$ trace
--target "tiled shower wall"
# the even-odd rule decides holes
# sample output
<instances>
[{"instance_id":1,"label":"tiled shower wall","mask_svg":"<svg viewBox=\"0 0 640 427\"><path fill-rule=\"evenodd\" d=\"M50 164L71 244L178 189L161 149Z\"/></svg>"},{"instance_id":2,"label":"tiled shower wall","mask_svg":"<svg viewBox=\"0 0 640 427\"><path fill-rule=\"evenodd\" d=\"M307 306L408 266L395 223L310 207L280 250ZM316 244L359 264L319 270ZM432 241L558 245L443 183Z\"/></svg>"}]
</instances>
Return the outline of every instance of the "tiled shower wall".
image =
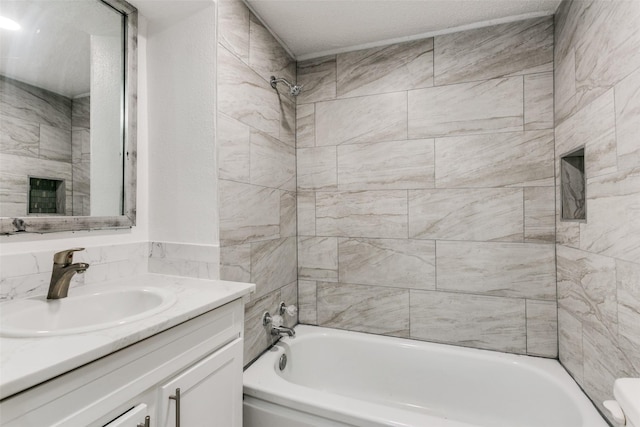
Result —
<instances>
[{"instance_id":1,"label":"tiled shower wall","mask_svg":"<svg viewBox=\"0 0 640 427\"><path fill-rule=\"evenodd\" d=\"M564 1L556 15L555 69L556 174L559 185L559 157L584 145L586 181L586 222L564 222L558 217L557 236L559 352L560 360L597 405L610 398L614 378L626 376L640 376L640 25L640 1Z\"/></svg>"},{"instance_id":2,"label":"tiled shower wall","mask_svg":"<svg viewBox=\"0 0 640 427\"><path fill-rule=\"evenodd\" d=\"M272 338L262 324L262 313L268 310L274 315L281 299L288 304L297 304L296 249L295 101L280 86L278 92L271 87L269 81L271 74L295 82L295 62L240 0L223 0L218 3L218 53L217 74L218 96L217 137L219 153L220 279L255 283L257 288L245 310L245 363L250 362L271 344ZM298 321L294 318L286 318L290 326Z\"/></svg>"},{"instance_id":3,"label":"tiled shower wall","mask_svg":"<svg viewBox=\"0 0 640 427\"><path fill-rule=\"evenodd\" d=\"M298 262L300 322L338 328L519 353L556 357L557 351L554 221L553 17L544 17L388 46L340 54L298 63L298 83L306 85L297 100Z\"/></svg>"}]
</instances>

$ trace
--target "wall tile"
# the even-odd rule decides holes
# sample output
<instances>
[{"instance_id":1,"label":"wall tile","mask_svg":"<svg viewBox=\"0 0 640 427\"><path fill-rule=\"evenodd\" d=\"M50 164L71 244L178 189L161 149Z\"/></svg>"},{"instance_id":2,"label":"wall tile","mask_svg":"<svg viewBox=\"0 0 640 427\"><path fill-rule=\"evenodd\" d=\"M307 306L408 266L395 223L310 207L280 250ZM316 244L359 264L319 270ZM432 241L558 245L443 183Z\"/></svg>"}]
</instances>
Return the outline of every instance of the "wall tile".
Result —
<instances>
[{"instance_id":1,"label":"wall tile","mask_svg":"<svg viewBox=\"0 0 640 427\"><path fill-rule=\"evenodd\" d=\"M405 139L407 135L407 96L406 92L393 93L321 102L316 104L316 146L348 144L363 142L376 142L400 139Z\"/></svg>"},{"instance_id":2,"label":"wall tile","mask_svg":"<svg viewBox=\"0 0 640 427\"><path fill-rule=\"evenodd\" d=\"M441 292L411 290L410 322L412 338L496 350L522 353L526 351L525 300Z\"/></svg>"},{"instance_id":3,"label":"wall tile","mask_svg":"<svg viewBox=\"0 0 640 427\"><path fill-rule=\"evenodd\" d=\"M582 384L584 376L583 371L583 330L582 323L566 310L560 306L558 307L559 351L559 359L562 364L579 384Z\"/></svg>"},{"instance_id":4,"label":"wall tile","mask_svg":"<svg viewBox=\"0 0 640 427\"><path fill-rule=\"evenodd\" d=\"M555 105L555 121L558 125L576 110L576 94L575 71L575 51L571 50L565 58L555 61L554 85Z\"/></svg>"},{"instance_id":5,"label":"wall tile","mask_svg":"<svg viewBox=\"0 0 640 427\"><path fill-rule=\"evenodd\" d=\"M298 277L305 280L316 280L330 282L338 282L338 239L334 237L298 237Z\"/></svg>"},{"instance_id":6,"label":"wall tile","mask_svg":"<svg viewBox=\"0 0 640 427\"><path fill-rule=\"evenodd\" d=\"M510 188L484 188L482 189L451 189L413 190L409 191L409 237L421 239L478 240L523 241L523 198L522 189Z\"/></svg>"},{"instance_id":7,"label":"wall tile","mask_svg":"<svg viewBox=\"0 0 640 427\"><path fill-rule=\"evenodd\" d=\"M526 300L527 354L555 358L558 354L557 305L556 301L546 301Z\"/></svg>"},{"instance_id":8,"label":"wall tile","mask_svg":"<svg viewBox=\"0 0 640 427\"><path fill-rule=\"evenodd\" d=\"M315 146L315 104L301 104L296 106L296 146L299 148Z\"/></svg>"},{"instance_id":9,"label":"wall tile","mask_svg":"<svg viewBox=\"0 0 640 427\"><path fill-rule=\"evenodd\" d=\"M39 152L40 158L66 162L71 162L71 131L67 129L63 129L52 126L40 124L40 148Z\"/></svg>"},{"instance_id":10,"label":"wall tile","mask_svg":"<svg viewBox=\"0 0 640 427\"><path fill-rule=\"evenodd\" d=\"M286 144L295 148L296 144L296 138L295 134L296 128L296 107L294 98L288 94L280 94L279 98L281 111L280 130L279 139Z\"/></svg>"},{"instance_id":11,"label":"wall tile","mask_svg":"<svg viewBox=\"0 0 640 427\"><path fill-rule=\"evenodd\" d=\"M286 78L289 82L294 83L296 71L294 61L290 58L288 54L273 36L262 24L252 13L249 18L250 23L249 58L249 66L267 81L270 81L271 76ZM284 86L278 86L278 91L283 94L288 94L288 89Z\"/></svg>"},{"instance_id":12,"label":"wall tile","mask_svg":"<svg viewBox=\"0 0 640 427\"><path fill-rule=\"evenodd\" d=\"M299 319L300 323L315 325L317 324L317 315L316 282L314 281L298 280L298 289Z\"/></svg>"},{"instance_id":13,"label":"wall tile","mask_svg":"<svg viewBox=\"0 0 640 427\"><path fill-rule=\"evenodd\" d=\"M298 236L316 236L316 193L312 192L306 192L298 191L297 196L297 216Z\"/></svg>"},{"instance_id":14,"label":"wall tile","mask_svg":"<svg viewBox=\"0 0 640 427\"><path fill-rule=\"evenodd\" d=\"M429 188L434 186L434 143L432 139L415 140L343 145L337 147L338 186L339 190L360 190Z\"/></svg>"},{"instance_id":15,"label":"wall tile","mask_svg":"<svg viewBox=\"0 0 640 427\"><path fill-rule=\"evenodd\" d=\"M548 130L519 132L446 138L439 138L435 140L436 188L464 187L527 186L554 186L554 167L553 163L554 149L553 131Z\"/></svg>"},{"instance_id":16,"label":"wall tile","mask_svg":"<svg viewBox=\"0 0 640 427\"><path fill-rule=\"evenodd\" d=\"M154 273L191 277L206 279L216 280L220 279L220 249L218 246L208 245L176 243L166 242L151 242L150 247L148 265L148 271Z\"/></svg>"},{"instance_id":17,"label":"wall tile","mask_svg":"<svg viewBox=\"0 0 640 427\"><path fill-rule=\"evenodd\" d=\"M639 141L640 129L640 67L618 84L615 88L616 133L618 164L618 169L621 170L637 167L640 163L640 145Z\"/></svg>"},{"instance_id":18,"label":"wall tile","mask_svg":"<svg viewBox=\"0 0 640 427\"><path fill-rule=\"evenodd\" d=\"M524 236L525 242L544 243L544 242L553 243L555 239L555 191L554 187L526 187L524 190Z\"/></svg>"},{"instance_id":19,"label":"wall tile","mask_svg":"<svg viewBox=\"0 0 640 427\"><path fill-rule=\"evenodd\" d=\"M516 297L554 300L556 296L555 269L554 261L555 253L553 246L519 243L494 243L437 241L436 246L437 290L443 290L509 297Z\"/></svg>"},{"instance_id":20,"label":"wall tile","mask_svg":"<svg viewBox=\"0 0 640 427\"><path fill-rule=\"evenodd\" d=\"M534 74L524 76L524 130L552 129L554 125L554 109L553 72Z\"/></svg>"},{"instance_id":21,"label":"wall tile","mask_svg":"<svg viewBox=\"0 0 640 427\"><path fill-rule=\"evenodd\" d=\"M408 92L408 130L409 138L422 138L523 130L523 77L518 77L499 79L414 90Z\"/></svg>"},{"instance_id":22,"label":"wall tile","mask_svg":"<svg viewBox=\"0 0 640 427\"><path fill-rule=\"evenodd\" d=\"M364 332L405 337L409 335L409 291L402 289L386 288L337 283L317 282L317 319L320 326Z\"/></svg>"},{"instance_id":23,"label":"wall tile","mask_svg":"<svg viewBox=\"0 0 640 427\"><path fill-rule=\"evenodd\" d=\"M334 99L336 96L336 56L332 55L326 57L318 58L300 62L297 65L297 77L299 85L303 85L303 89L297 99L297 104L302 104Z\"/></svg>"},{"instance_id":24,"label":"wall tile","mask_svg":"<svg viewBox=\"0 0 640 427\"><path fill-rule=\"evenodd\" d=\"M218 43L223 46L247 64L249 63L249 42L250 22L249 18L250 14L249 10L241 0L222 0L218 2Z\"/></svg>"},{"instance_id":25,"label":"wall tile","mask_svg":"<svg viewBox=\"0 0 640 427\"><path fill-rule=\"evenodd\" d=\"M257 132L251 132L250 141L251 160L250 170L251 184L259 185L267 187L283 189L289 191L295 191L296 187L296 165L295 148L286 144L275 138L263 133Z\"/></svg>"},{"instance_id":26,"label":"wall tile","mask_svg":"<svg viewBox=\"0 0 640 427\"><path fill-rule=\"evenodd\" d=\"M248 242L247 244L226 246L222 246L220 249L220 279L225 280L243 282L251 282L251 246Z\"/></svg>"},{"instance_id":27,"label":"wall tile","mask_svg":"<svg viewBox=\"0 0 640 427\"><path fill-rule=\"evenodd\" d=\"M276 340L276 337L272 337L269 332L267 327L263 326L262 318L265 311L268 311L273 314L277 309L280 301L278 292L272 292L260 298L253 300L245 305L244 332L244 364L245 366L256 358Z\"/></svg>"},{"instance_id":28,"label":"wall tile","mask_svg":"<svg viewBox=\"0 0 640 427\"><path fill-rule=\"evenodd\" d=\"M337 55L337 97L349 97L407 90L433 86L433 38L427 38L408 42L344 53Z\"/></svg>"},{"instance_id":29,"label":"wall tile","mask_svg":"<svg viewBox=\"0 0 640 427\"><path fill-rule=\"evenodd\" d=\"M551 71L553 67L553 17L543 17L443 35L435 37L435 84L439 85L489 79L497 77L543 71Z\"/></svg>"},{"instance_id":30,"label":"wall tile","mask_svg":"<svg viewBox=\"0 0 640 427\"><path fill-rule=\"evenodd\" d=\"M3 115L0 120L0 153L7 154L12 154L22 156L38 157L40 134L39 126L35 123L30 122L16 118L8 117Z\"/></svg>"},{"instance_id":31,"label":"wall tile","mask_svg":"<svg viewBox=\"0 0 640 427\"><path fill-rule=\"evenodd\" d=\"M277 238L280 236L280 190L233 182L225 180L219 180L220 220L220 238L223 246L261 240Z\"/></svg>"},{"instance_id":32,"label":"wall tile","mask_svg":"<svg viewBox=\"0 0 640 427\"><path fill-rule=\"evenodd\" d=\"M289 237L296 236L297 231L296 214L296 209L297 201L295 192L282 191L280 198L280 237Z\"/></svg>"},{"instance_id":33,"label":"wall tile","mask_svg":"<svg viewBox=\"0 0 640 427\"><path fill-rule=\"evenodd\" d=\"M316 194L316 234L322 236L338 236L382 238L407 238L407 192L400 190L387 191L335 192L320 192Z\"/></svg>"},{"instance_id":34,"label":"wall tile","mask_svg":"<svg viewBox=\"0 0 640 427\"><path fill-rule=\"evenodd\" d=\"M252 299L258 298L284 286L296 280L296 237L287 237L289 238L276 239L253 243L251 243L251 282L256 283L256 292L252 295Z\"/></svg>"},{"instance_id":35,"label":"wall tile","mask_svg":"<svg viewBox=\"0 0 640 427\"><path fill-rule=\"evenodd\" d=\"M304 191L309 190L337 190L337 173L336 146L328 146L325 147L301 148L297 149L297 182L298 190Z\"/></svg>"},{"instance_id":36,"label":"wall tile","mask_svg":"<svg viewBox=\"0 0 640 427\"><path fill-rule=\"evenodd\" d=\"M361 239L340 239L338 248L339 266L339 277L341 282L390 287L421 289L435 289L435 241L420 241L404 239Z\"/></svg>"},{"instance_id":37,"label":"wall tile","mask_svg":"<svg viewBox=\"0 0 640 427\"><path fill-rule=\"evenodd\" d=\"M89 95L85 96L72 99L72 117L71 119L72 129L90 129L90 96Z\"/></svg>"},{"instance_id":38,"label":"wall tile","mask_svg":"<svg viewBox=\"0 0 640 427\"><path fill-rule=\"evenodd\" d=\"M249 127L240 122L222 114L218 114L217 129L218 163L218 178L248 183L250 182L250 163L251 151L250 136L251 132Z\"/></svg>"},{"instance_id":39,"label":"wall tile","mask_svg":"<svg viewBox=\"0 0 640 427\"><path fill-rule=\"evenodd\" d=\"M619 344L638 373L640 373L640 268L639 264L616 260L617 284L618 318L618 334Z\"/></svg>"}]
</instances>

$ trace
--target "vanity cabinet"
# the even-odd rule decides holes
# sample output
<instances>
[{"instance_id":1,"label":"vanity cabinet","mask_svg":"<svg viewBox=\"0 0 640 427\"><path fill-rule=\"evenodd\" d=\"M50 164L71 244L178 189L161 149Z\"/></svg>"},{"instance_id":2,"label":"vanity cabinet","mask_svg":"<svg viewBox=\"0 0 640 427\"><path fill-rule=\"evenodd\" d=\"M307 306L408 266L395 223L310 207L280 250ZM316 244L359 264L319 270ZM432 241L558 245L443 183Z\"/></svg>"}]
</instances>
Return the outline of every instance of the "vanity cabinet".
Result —
<instances>
[{"instance_id":1,"label":"vanity cabinet","mask_svg":"<svg viewBox=\"0 0 640 427\"><path fill-rule=\"evenodd\" d=\"M136 427L145 425L145 417L150 416L150 427L176 427L176 404L180 405L181 427L215 426L242 427L242 353L243 301L239 299L138 342L109 355L3 400L0 404L0 423L6 427L79 426ZM181 389L179 403L175 398L177 388Z\"/></svg>"}]
</instances>

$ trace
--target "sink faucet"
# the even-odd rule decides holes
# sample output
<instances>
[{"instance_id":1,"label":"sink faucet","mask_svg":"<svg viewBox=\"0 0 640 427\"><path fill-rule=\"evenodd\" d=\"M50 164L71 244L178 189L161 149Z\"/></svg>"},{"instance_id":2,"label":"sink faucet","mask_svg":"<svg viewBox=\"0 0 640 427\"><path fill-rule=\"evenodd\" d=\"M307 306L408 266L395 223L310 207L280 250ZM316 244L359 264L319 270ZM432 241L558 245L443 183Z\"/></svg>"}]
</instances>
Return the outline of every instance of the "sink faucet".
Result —
<instances>
[{"instance_id":1,"label":"sink faucet","mask_svg":"<svg viewBox=\"0 0 640 427\"><path fill-rule=\"evenodd\" d=\"M73 264L73 253L77 251L81 251L85 248L74 248L54 253L53 268L47 299L58 299L67 297L69 287L71 278L77 273L84 273L89 268L89 264L85 263L77 263Z\"/></svg>"}]
</instances>

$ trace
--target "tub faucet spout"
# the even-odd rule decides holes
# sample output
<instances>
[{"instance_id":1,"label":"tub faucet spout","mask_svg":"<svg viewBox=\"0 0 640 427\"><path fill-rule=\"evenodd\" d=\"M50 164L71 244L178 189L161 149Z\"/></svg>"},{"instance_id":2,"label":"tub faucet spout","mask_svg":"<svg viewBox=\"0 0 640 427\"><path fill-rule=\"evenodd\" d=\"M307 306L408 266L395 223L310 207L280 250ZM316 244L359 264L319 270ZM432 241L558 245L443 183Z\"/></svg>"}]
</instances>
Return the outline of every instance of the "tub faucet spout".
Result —
<instances>
[{"instance_id":1,"label":"tub faucet spout","mask_svg":"<svg viewBox=\"0 0 640 427\"><path fill-rule=\"evenodd\" d=\"M67 297L71 278L77 273L83 273L89 268L89 264L85 263L72 263L73 259L73 252L83 250L83 248L75 248L55 253L54 258L53 269L49 288L48 292L47 299L58 299Z\"/></svg>"},{"instance_id":2,"label":"tub faucet spout","mask_svg":"<svg viewBox=\"0 0 640 427\"><path fill-rule=\"evenodd\" d=\"M287 335L291 337L295 336L295 332L294 329L282 326L273 326L271 330L271 335L278 336L282 336Z\"/></svg>"}]
</instances>

